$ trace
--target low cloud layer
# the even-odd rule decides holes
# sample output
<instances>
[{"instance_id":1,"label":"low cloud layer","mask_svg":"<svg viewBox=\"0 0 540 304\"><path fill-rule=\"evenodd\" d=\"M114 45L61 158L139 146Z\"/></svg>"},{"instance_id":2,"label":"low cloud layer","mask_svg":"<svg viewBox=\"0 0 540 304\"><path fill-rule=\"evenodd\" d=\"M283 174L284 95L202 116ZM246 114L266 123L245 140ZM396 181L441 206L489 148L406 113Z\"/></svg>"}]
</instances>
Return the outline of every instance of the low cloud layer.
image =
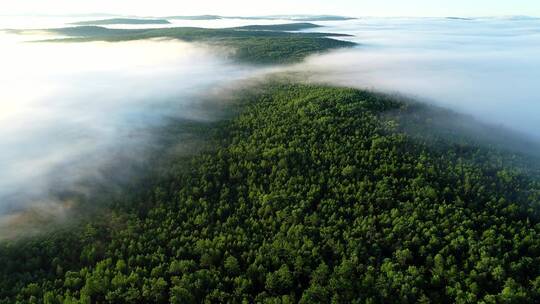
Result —
<instances>
[{"instance_id":1,"label":"low cloud layer","mask_svg":"<svg viewBox=\"0 0 540 304\"><path fill-rule=\"evenodd\" d=\"M113 163L119 168L142 161L156 134L151 131L164 125L170 119L212 120L219 109L201 101L221 97L224 88L244 83L255 76L275 72L300 72L312 81L401 93L472 115L486 122L508 127L540 140L540 90L537 85L540 74L540 21L536 19L517 20L505 19L452 20L448 19L382 19L370 18L341 22L323 22L325 32L353 34L352 40L361 43L359 47L310 57L303 63L290 67L267 69L237 65L220 56L218 51L187 43L159 40L116 43L23 43L28 37L0 33L2 48L0 81L0 239L38 231L31 221L63 220L72 203L69 199L57 200L57 193L63 189L84 195L86 190L79 183L86 179L107 179L102 169ZM226 26L230 23L217 24L213 27Z\"/></svg>"},{"instance_id":2,"label":"low cloud layer","mask_svg":"<svg viewBox=\"0 0 540 304\"><path fill-rule=\"evenodd\" d=\"M151 129L164 125L168 119L184 119L206 121L214 119L216 108L201 108L200 102L222 88L253 74L256 69L234 64L204 47L175 41L143 41L120 43L83 43L79 44L43 43L22 43L19 36L3 35L3 54L0 60L0 81L3 85L0 94L0 214L10 215L0 219L0 226L9 224L14 212L30 208L55 210L54 201L50 194L63 188L82 191L74 186L84 179L99 179L104 166L116 160L140 161L153 139Z\"/></svg>"},{"instance_id":3,"label":"low cloud layer","mask_svg":"<svg viewBox=\"0 0 540 304\"><path fill-rule=\"evenodd\" d=\"M540 56L540 19L524 19L488 18L472 20L418 18L410 19L391 18L387 19L368 18L342 23L329 23L325 31L346 33L355 35L353 39L361 44L358 48L339 51L320 56L314 56L295 69L311 71L312 80L389 92L398 92L472 115L481 120L513 129L540 139Z\"/></svg>"}]
</instances>

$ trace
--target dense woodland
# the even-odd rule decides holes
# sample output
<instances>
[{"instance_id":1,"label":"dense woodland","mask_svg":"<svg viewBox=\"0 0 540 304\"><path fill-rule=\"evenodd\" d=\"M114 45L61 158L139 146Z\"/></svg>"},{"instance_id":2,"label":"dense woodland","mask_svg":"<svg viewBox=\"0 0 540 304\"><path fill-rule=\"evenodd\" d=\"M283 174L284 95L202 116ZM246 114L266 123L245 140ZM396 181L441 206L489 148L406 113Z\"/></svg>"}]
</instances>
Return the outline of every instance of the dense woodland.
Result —
<instances>
[{"instance_id":1,"label":"dense woodland","mask_svg":"<svg viewBox=\"0 0 540 304\"><path fill-rule=\"evenodd\" d=\"M232 50L231 57L243 63L258 64L277 64L298 62L312 54L340 48L352 47L356 45L352 42L330 38L327 36L338 37L349 36L344 34L308 32L295 32L297 31L320 27L312 23L299 22L298 23L267 25L256 25L219 29L184 27L137 29L113 29L97 26L81 26L51 29L45 29L40 31L30 30L10 30L14 33L21 34L41 33L44 31L71 38L52 39L45 41L64 42L77 42L100 41L116 42L149 39L154 38L165 38L176 39L189 42L198 42L213 46L217 45Z\"/></svg>"},{"instance_id":2,"label":"dense woodland","mask_svg":"<svg viewBox=\"0 0 540 304\"><path fill-rule=\"evenodd\" d=\"M512 166L521 156L465 141L435 140L436 134L427 137L409 135L403 127L402 116L421 113L422 119L411 120L421 127L430 121L429 111L392 97L352 89L278 83L244 91L232 118L204 130L215 149L189 157L182 157L163 165L151 188L121 199L114 199L99 217L40 236L2 243L0 249L0 303L419 303L540 303L540 226L539 222L540 184L532 166Z\"/></svg>"}]
</instances>

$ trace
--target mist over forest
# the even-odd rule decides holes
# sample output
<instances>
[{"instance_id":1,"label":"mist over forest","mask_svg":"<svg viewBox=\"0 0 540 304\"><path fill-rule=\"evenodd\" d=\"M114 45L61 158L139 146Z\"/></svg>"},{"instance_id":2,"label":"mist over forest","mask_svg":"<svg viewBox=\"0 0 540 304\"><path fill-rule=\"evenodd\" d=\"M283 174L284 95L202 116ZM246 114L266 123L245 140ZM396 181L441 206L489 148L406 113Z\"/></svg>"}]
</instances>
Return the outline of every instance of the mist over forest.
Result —
<instances>
[{"instance_id":1,"label":"mist over forest","mask_svg":"<svg viewBox=\"0 0 540 304\"><path fill-rule=\"evenodd\" d=\"M360 44L358 48L334 52L310 58L300 69L309 69L314 75L314 80L381 91L404 94L463 113L470 114L483 121L513 129L538 139L540 124L537 115L540 105L537 82L540 77L540 60L535 56L540 50L540 33L538 29L540 19L487 18L467 19L429 18L369 18L358 21L330 24L324 31L353 34L351 40Z\"/></svg>"},{"instance_id":2,"label":"mist over forest","mask_svg":"<svg viewBox=\"0 0 540 304\"><path fill-rule=\"evenodd\" d=\"M535 303L540 300L540 198L540 92L537 87L540 76L540 19L532 17L488 17L392 18L316 15L233 16L217 15L126 16L93 14L78 16L0 16L0 84L0 303L200 303L204 302L327 303Z\"/></svg>"},{"instance_id":3,"label":"mist over forest","mask_svg":"<svg viewBox=\"0 0 540 304\"><path fill-rule=\"evenodd\" d=\"M111 179L101 171L112 163L122 160L126 169L142 162L148 149L156 142L151 130L162 126L172 119L203 121L213 120L220 115L221 107L202 108L199 104L223 88L255 73L254 68L238 65L206 47L174 41L141 41L112 44L101 43L71 44L66 45L12 41L4 46L5 56L1 59L5 72L0 77L3 84L0 127L0 167L0 213L10 213L35 205L40 206L55 202L55 193L79 188L77 184L89 178L95 181Z\"/></svg>"}]
</instances>

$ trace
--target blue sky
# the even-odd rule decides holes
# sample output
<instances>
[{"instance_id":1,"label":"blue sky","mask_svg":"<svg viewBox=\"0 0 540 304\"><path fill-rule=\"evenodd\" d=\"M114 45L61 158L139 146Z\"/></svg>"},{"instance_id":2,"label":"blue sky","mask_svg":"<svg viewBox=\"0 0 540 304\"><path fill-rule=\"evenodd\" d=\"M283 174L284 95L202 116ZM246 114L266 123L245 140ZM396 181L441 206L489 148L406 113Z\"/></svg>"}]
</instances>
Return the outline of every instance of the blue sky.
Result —
<instances>
[{"instance_id":1,"label":"blue sky","mask_svg":"<svg viewBox=\"0 0 540 304\"><path fill-rule=\"evenodd\" d=\"M267 0L263 1L245 0L199 0L193 1L175 0L49 0L8 0L3 3L2 14L18 14L22 13L43 14L89 13L98 12L146 15L169 15L173 14L182 15L205 14L240 15L297 14L303 13L316 14L335 14L355 16L472 16L521 15L540 16L540 0L299 0L295 1L287 0Z\"/></svg>"}]
</instances>

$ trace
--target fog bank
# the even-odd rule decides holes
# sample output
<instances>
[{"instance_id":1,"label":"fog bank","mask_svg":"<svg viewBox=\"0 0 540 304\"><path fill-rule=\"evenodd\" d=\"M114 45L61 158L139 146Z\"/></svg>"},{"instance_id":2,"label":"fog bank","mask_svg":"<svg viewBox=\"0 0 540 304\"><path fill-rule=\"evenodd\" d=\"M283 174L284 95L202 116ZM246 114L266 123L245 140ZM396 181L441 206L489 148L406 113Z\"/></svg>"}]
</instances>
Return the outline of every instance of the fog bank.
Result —
<instances>
[{"instance_id":1,"label":"fog bank","mask_svg":"<svg viewBox=\"0 0 540 304\"><path fill-rule=\"evenodd\" d=\"M183 119L205 121L215 119L217 107L204 108L199 105L202 100L215 97L215 92L253 74L257 69L237 65L202 46L173 41L156 40L119 43L24 43L19 36L1 35L3 51L0 61L0 82L2 86L0 94L0 213L7 216L0 218L0 226L9 225L13 213L28 208L37 208L57 214L63 213L57 206L64 206L66 202L58 202L52 194L65 189L77 192L85 191L76 185L82 180L107 178L101 171L106 164L122 160L127 168L130 162L140 162L154 139L151 129L165 125L169 119Z\"/></svg>"},{"instance_id":2,"label":"fog bank","mask_svg":"<svg viewBox=\"0 0 540 304\"><path fill-rule=\"evenodd\" d=\"M437 18L365 18L346 22L327 22L326 32L346 33L355 35L351 40L360 43L359 47L309 58L306 63L295 67L296 70L308 71L312 80L389 92L398 92L465 113L490 123L507 127L540 139L540 56L540 19L490 18L464 20Z\"/></svg>"}]
</instances>

